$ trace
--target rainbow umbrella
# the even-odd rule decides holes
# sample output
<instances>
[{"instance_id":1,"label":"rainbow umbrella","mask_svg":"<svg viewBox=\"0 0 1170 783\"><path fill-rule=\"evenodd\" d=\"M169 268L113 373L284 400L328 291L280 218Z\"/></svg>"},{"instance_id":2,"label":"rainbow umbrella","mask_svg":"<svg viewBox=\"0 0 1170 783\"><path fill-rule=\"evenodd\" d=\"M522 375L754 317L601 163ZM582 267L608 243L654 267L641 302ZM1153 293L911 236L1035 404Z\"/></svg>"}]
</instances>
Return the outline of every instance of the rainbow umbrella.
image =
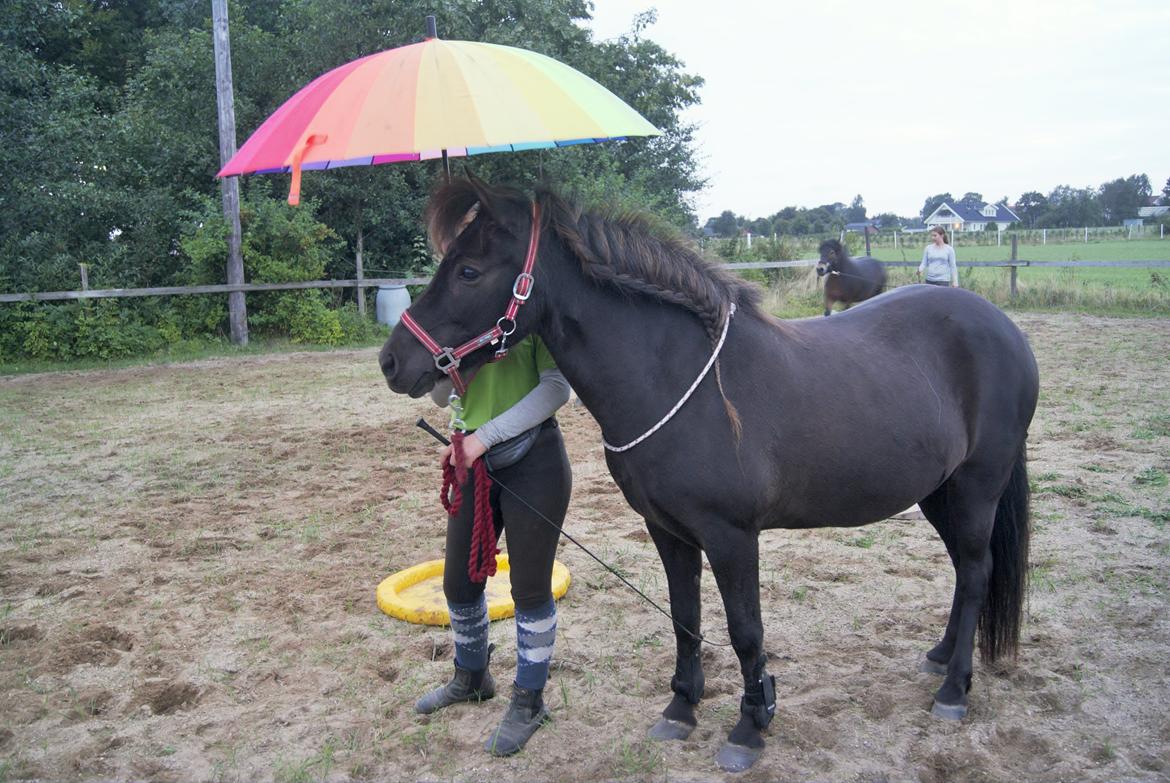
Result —
<instances>
[{"instance_id":1,"label":"rainbow umbrella","mask_svg":"<svg viewBox=\"0 0 1170 783\"><path fill-rule=\"evenodd\" d=\"M519 48L484 43L439 40L433 35L422 42L366 56L325 73L295 94L270 116L217 174L221 177L250 173L293 172L289 203L298 204L301 169L322 169L568 146L636 136L658 135L660 131L603 86L578 71L547 56Z\"/></svg>"}]
</instances>

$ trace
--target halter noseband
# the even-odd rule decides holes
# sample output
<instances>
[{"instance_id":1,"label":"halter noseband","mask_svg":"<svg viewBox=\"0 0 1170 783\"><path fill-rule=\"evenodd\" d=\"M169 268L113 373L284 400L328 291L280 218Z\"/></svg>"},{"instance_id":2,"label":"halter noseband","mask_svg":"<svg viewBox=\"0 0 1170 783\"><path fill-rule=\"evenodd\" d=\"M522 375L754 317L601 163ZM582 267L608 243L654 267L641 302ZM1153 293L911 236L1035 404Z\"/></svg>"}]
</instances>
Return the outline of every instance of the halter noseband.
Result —
<instances>
[{"instance_id":1,"label":"halter noseband","mask_svg":"<svg viewBox=\"0 0 1170 783\"><path fill-rule=\"evenodd\" d=\"M453 387L453 397L462 397L468 387L457 370L463 358L486 345L500 343L492 361L502 359L507 353L507 339L516 329L516 316L520 306L530 297L534 283L533 271L536 260L540 235L539 221L541 208L537 202L532 203L532 224L529 243L523 268L513 284L512 296L503 314L493 327L456 348L443 347L435 340L413 319L408 310L402 314L401 321L432 355L437 368L451 379Z\"/></svg>"}]
</instances>

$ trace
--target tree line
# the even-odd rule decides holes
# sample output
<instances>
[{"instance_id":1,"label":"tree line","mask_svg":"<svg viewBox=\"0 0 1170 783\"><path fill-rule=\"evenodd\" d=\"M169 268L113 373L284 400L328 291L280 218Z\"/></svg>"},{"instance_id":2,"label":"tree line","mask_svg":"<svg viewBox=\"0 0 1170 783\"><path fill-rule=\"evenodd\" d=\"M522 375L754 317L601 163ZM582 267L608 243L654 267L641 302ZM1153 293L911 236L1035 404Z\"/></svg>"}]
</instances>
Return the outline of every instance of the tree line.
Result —
<instances>
[{"instance_id":1,"label":"tree line","mask_svg":"<svg viewBox=\"0 0 1170 783\"><path fill-rule=\"evenodd\" d=\"M219 166L211 6L207 0L8 0L0 6L0 269L0 291L41 291L79 288L79 264L87 264L90 287L142 287L223 282L226 245L216 174ZM232 0L229 12L238 142L242 142L287 98L318 75L359 57L423 39L425 15L434 14L442 38L490 42L535 50L571 65L605 85L664 132L660 137L475 158L469 165L483 179L529 185L545 180L583 200L648 208L681 227L694 226L693 194L703 186L694 149L694 127L681 119L682 110L697 102L702 80L644 34L654 12L638 17L628 34L597 42L586 27L592 5L579 0ZM241 177L245 273L252 283L354 276L354 255L360 241L369 275L406 276L425 272L432 261L422 236L421 211L440 170L437 162L422 162L305 173L301 208L287 207L288 175ZM147 350L177 341L217 337L226 329L226 304L221 296L0 306L0 360L7 356L66 357L89 352L103 357ZM305 291L248 296L250 331L334 343L361 326L339 313L333 294Z\"/></svg>"},{"instance_id":2,"label":"tree line","mask_svg":"<svg viewBox=\"0 0 1170 783\"><path fill-rule=\"evenodd\" d=\"M1139 208L1147 205L1154 195L1148 175L1136 174L1110 181L1098 187L1075 188L1065 185L1058 186L1046 195L1037 191L1024 192L1013 205L1006 196L994 202L986 201L981 193L967 192L957 199L948 192L927 197L918 215L906 217L887 212L869 217L861 195L857 195L849 205L839 202L809 208L789 206L767 217L751 219L725 209L718 217L709 218L704 225L705 233L723 237L732 237L748 232L754 235L810 235L839 232L849 223L873 221L883 229L904 229L923 228L925 219L942 203L977 208L989 203L1006 204L1020 217L1019 228L1060 228L1090 226L1121 225L1124 220L1137 217ZM1159 195L1162 202L1170 206L1170 177Z\"/></svg>"}]
</instances>

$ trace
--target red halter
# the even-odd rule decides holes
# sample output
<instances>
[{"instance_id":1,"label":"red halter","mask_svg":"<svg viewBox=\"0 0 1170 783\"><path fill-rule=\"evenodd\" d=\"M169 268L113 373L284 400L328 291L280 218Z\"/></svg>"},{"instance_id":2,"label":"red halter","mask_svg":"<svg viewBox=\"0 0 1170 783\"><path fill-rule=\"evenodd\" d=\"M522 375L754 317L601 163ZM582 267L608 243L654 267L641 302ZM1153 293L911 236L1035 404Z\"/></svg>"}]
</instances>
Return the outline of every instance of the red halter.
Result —
<instances>
[{"instance_id":1,"label":"red halter","mask_svg":"<svg viewBox=\"0 0 1170 783\"><path fill-rule=\"evenodd\" d=\"M533 201L531 234L523 269L514 282L512 296L503 314L492 328L456 348L442 347L413 319L408 310L402 314L401 321L406 327L434 357L436 367L451 379L456 395L462 397L466 391L466 385L458 371L461 359L486 345L500 343L493 360L502 359L507 354L506 339L515 331L516 325L515 319L519 308L530 297L534 282L533 271L537 255L540 232L539 224L540 206Z\"/></svg>"}]
</instances>

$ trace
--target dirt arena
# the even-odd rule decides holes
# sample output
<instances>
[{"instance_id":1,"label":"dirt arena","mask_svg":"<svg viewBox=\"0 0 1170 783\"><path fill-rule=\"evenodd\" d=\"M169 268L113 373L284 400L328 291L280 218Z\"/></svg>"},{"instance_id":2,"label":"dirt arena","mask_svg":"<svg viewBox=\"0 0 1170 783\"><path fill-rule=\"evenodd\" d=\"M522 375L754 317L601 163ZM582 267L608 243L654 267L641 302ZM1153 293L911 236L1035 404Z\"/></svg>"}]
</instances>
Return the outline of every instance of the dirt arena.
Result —
<instances>
[{"instance_id":1,"label":"dirt arena","mask_svg":"<svg viewBox=\"0 0 1170 783\"><path fill-rule=\"evenodd\" d=\"M390 395L377 369L374 350L274 355L114 370L0 378L0 779L200 781L420 780L493 781L1149 781L1170 779L1170 361L1170 321L1025 314L1015 317L1033 341L1041 366L1042 394L1029 442L1034 518L1032 585L1020 656L1015 665L976 668L970 715L961 723L941 722L928 712L938 678L917 672L917 661L943 631L954 577L942 545L923 521L892 520L861 529L764 533L761 564L765 638L778 688L778 708L761 762L739 777L720 774L712 759L737 715L742 680L730 648L706 647L707 692L691 739L663 746L645 737L668 698L675 648L669 623L567 541L559 553L574 579L560 606L560 635L546 698L554 718L517 758L491 759L480 747L505 706L501 700L418 718L410 706L421 691L449 677L451 652L447 630L409 625L379 612L373 590L391 571L441 556L443 533L434 443L413 425L420 415L441 419L431 404ZM584 408L570 405L560 415L575 470L567 530L664 604L665 581L651 540L608 476L597 428ZM514 625L508 620L492 624L497 678L509 683L515 652ZM709 572L704 579L704 632L725 641L723 610Z\"/></svg>"}]
</instances>

